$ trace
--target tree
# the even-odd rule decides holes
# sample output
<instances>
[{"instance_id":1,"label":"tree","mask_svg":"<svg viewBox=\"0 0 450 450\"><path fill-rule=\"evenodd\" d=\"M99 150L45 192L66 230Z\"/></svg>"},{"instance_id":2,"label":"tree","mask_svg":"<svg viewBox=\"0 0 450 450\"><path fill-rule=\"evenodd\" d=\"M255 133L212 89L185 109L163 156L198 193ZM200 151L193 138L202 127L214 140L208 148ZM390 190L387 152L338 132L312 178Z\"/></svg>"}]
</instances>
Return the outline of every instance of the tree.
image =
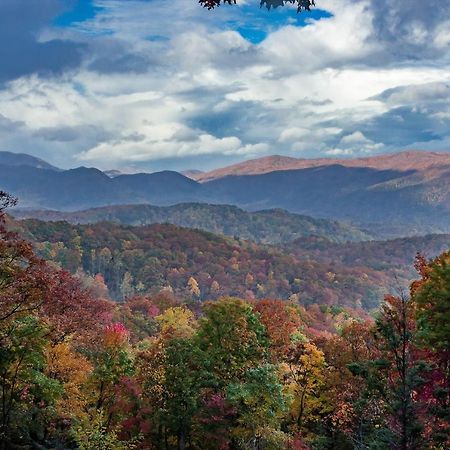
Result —
<instances>
[{"instance_id":1,"label":"tree","mask_svg":"<svg viewBox=\"0 0 450 450\"><path fill-rule=\"evenodd\" d=\"M414 283L411 290L412 298L416 305L417 311L418 343L429 354L428 362L432 368L426 379L428 388L426 401L430 406L429 411L432 417L429 427L431 431L431 439L438 445L450 445L450 335L450 252L446 252L429 262L419 255L416 261L416 268L421 276L421 279Z\"/></svg>"},{"instance_id":2,"label":"tree","mask_svg":"<svg viewBox=\"0 0 450 450\"><path fill-rule=\"evenodd\" d=\"M412 284L412 291L413 299L417 305L417 314L420 336L424 343L434 350L446 350L450 349L450 252L445 252L428 264L423 258L419 256L416 261L416 266L421 276L421 280Z\"/></svg>"},{"instance_id":3,"label":"tree","mask_svg":"<svg viewBox=\"0 0 450 450\"><path fill-rule=\"evenodd\" d=\"M292 414L294 421L294 427L301 434L305 421L305 417L309 420L315 420L314 413L320 408L316 401L319 391L325 380L325 369L326 365L323 352L318 349L313 343L306 342L306 343L299 342L289 350L287 357L286 377L289 390L294 399L292 405Z\"/></svg>"},{"instance_id":4,"label":"tree","mask_svg":"<svg viewBox=\"0 0 450 450\"><path fill-rule=\"evenodd\" d=\"M231 443L231 429L237 410L227 399L225 393L216 393L210 390L203 390L201 395L199 409L195 421L195 426L194 439L197 438L195 442L198 448L206 450L229 450Z\"/></svg>"},{"instance_id":5,"label":"tree","mask_svg":"<svg viewBox=\"0 0 450 450\"><path fill-rule=\"evenodd\" d=\"M247 370L258 365L266 359L268 342L264 326L261 323L249 304L237 298L223 298L217 301L206 303L204 307L204 317L200 319L197 337L200 349L203 350L206 367L217 385L222 387L230 382L242 379Z\"/></svg>"},{"instance_id":6,"label":"tree","mask_svg":"<svg viewBox=\"0 0 450 450\"><path fill-rule=\"evenodd\" d=\"M187 284L186 289L189 295L194 298L200 298L201 292L198 283L194 277L190 277Z\"/></svg>"},{"instance_id":7,"label":"tree","mask_svg":"<svg viewBox=\"0 0 450 450\"><path fill-rule=\"evenodd\" d=\"M345 443L357 449L366 447L367 435L381 423L385 424L380 415L380 411L384 413L378 397L367 395L370 391L367 387L374 370L367 370L368 362L380 359L380 352L378 348L378 341L374 334L374 321L359 321L355 320L343 325L339 335L324 336L316 339L315 343L324 353L327 364L327 373L324 388L326 407L326 418L323 422L325 432L328 436L330 441L339 448L346 448ZM364 367L363 373L353 373L350 369L356 367Z\"/></svg>"},{"instance_id":8,"label":"tree","mask_svg":"<svg viewBox=\"0 0 450 450\"><path fill-rule=\"evenodd\" d=\"M283 387L278 378L276 367L272 365L263 365L248 370L240 383L231 383L227 389L227 398L237 411L236 425L231 432L243 448L259 450L260 449L283 448L288 436L281 432L281 423L287 408L287 400L283 392Z\"/></svg>"},{"instance_id":9,"label":"tree","mask_svg":"<svg viewBox=\"0 0 450 450\"><path fill-rule=\"evenodd\" d=\"M292 342L293 335L298 331L301 321L298 310L293 304L280 300L267 300L256 301L254 304L254 311L258 313L261 323L265 326L268 337L270 341L270 350L272 357L276 360L280 360L287 352Z\"/></svg>"},{"instance_id":10,"label":"tree","mask_svg":"<svg viewBox=\"0 0 450 450\"><path fill-rule=\"evenodd\" d=\"M165 372L165 406L162 415L162 419L167 427L177 439L178 450L185 450L187 441L189 437L192 424L192 419L198 409L198 403L201 378L201 373L198 362L198 349L192 339L173 339L167 345L166 349Z\"/></svg>"},{"instance_id":11,"label":"tree","mask_svg":"<svg viewBox=\"0 0 450 450\"><path fill-rule=\"evenodd\" d=\"M46 415L61 391L60 383L45 374L46 361L45 356L46 338L47 330L44 325L35 315L22 315L16 319L1 340L0 355L0 448L4 449L11 448L11 444L25 443L30 440L40 438L49 419Z\"/></svg>"},{"instance_id":12,"label":"tree","mask_svg":"<svg viewBox=\"0 0 450 450\"><path fill-rule=\"evenodd\" d=\"M426 367L419 357L415 343L416 338L415 307L414 303L403 296L397 297L387 295L382 305L380 314L376 321L377 334L380 340L381 358L378 364L378 376L385 381L380 393L384 398L387 411L390 416L389 432L387 436L387 445L400 450L410 450L422 448L422 425L419 419L419 412L420 406L417 400L417 392L424 383L423 374Z\"/></svg>"},{"instance_id":13,"label":"tree","mask_svg":"<svg viewBox=\"0 0 450 450\"><path fill-rule=\"evenodd\" d=\"M156 317L156 321L160 324L160 336L167 339L170 338L191 338L194 334L196 325L193 313L185 307L173 307L175 308L170 308L160 315Z\"/></svg>"},{"instance_id":14,"label":"tree","mask_svg":"<svg viewBox=\"0 0 450 450\"><path fill-rule=\"evenodd\" d=\"M92 402L95 410L104 410L108 412L114 402L115 394L115 387L122 377L131 375L133 370L133 362L129 351L128 338L129 334L125 327L120 323L113 323L104 329L103 334L96 350L92 354L91 358L94 364L94 369L91 376L91 381L93 393ZM110 420L111 416L106 419Z\"/></svg>"}]
</instances>

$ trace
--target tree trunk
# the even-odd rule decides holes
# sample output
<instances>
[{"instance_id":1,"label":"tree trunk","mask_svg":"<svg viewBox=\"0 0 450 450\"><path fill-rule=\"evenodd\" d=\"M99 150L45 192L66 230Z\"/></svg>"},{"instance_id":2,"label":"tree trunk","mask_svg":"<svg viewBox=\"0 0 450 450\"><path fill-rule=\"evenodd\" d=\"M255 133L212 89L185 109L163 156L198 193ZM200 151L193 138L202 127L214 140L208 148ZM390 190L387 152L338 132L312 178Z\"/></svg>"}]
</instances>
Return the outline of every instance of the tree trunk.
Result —
<instances>
[{"instance_id":1,"label":"tree trunk","mask_svg":"<svg viewBox=\"0 0 450 450\"><path fill-rule=\"evenodd\" d=\"M185 450L186 448L186 437L185 430L183 429L181 429L178 434L178 450Z\"/></svg>"}]
</instances>

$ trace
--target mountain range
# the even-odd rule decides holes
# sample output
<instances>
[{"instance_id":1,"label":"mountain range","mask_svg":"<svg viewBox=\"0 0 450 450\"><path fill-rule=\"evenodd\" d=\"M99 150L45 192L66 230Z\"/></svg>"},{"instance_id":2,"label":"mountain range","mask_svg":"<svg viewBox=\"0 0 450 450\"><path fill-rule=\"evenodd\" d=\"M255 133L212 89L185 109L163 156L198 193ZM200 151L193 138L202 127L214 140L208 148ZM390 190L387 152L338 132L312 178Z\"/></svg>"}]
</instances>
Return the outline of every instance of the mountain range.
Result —
<instances>
[{"instance_id":1,"label":"mountain range","mask_svg":"<svg viewBox=\"0 0 450 450\"><path fill-rule=\"evenodd\" d=\"M11 213L17 219L33 218L46 221L64 221L74 224L92 224L103 221L113 222L118 224L135 226L168 223L182 227L198 229L257 242L275 244L293 241L299 238L313 236L324 238L330 242L342 242L366 240L371 239L371 235L351 226L335 221L323 219L317 219L307 216L290 213L284 210L276 209L251 213L234 206L226 205L215 205L195 203L185 203L167 207L161 207L149 205L122 205L108 206L73 212L65 212L49 210L16 210Z\"/></svg>"},{"instance_id":2,"label":"mountain range","mask_svg":"<svg viewBox=\"0 0 450 450\"><path fill-rule=\"evenodd\" d=\"M112 178L98 169L82 167L64 171L35 162L25 164L0 156L0 188L18 197L20 207L25 208L70 211L121 204L148 204L166 206L182 203L204 203L237 206L250 212L281 208L289 212L320 218L340 220L365 229L380 236L387 237L450 231L450 153L422 152L404 152L388 155L355 159L300 159L281 157L262 158L208 173L189 173L195 180L173 171L116 176Z\"/></svg>"}]
</instances>

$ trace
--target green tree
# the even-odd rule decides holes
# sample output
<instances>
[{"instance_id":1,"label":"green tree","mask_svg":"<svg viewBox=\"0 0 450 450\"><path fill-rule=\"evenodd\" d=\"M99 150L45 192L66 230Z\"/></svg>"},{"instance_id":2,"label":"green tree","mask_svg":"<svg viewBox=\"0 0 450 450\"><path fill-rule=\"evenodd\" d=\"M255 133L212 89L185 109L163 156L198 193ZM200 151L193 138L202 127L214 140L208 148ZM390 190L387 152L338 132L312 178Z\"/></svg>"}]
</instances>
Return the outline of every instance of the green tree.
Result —
<instances>
[{"instance_id":1,"label":"green tree","mask_svg":"<svg viewBox=\"0 0 450 450\"><path fill-rule=\"evenodd\" d=\"M427 382L430 386L431 398L426 398L427 403L433 405L428 409L433 419L431 423L432 432L431 440L438 445L446 446L450 445L450 314L450 252L445 252L429 263L422 257L417 257L416 266L422 278L413 284L411 292L417 308L418 343L429 355L428 361L431 366L431 372Z\"/></svg>"},{"instance_id":2,"label":"green tree","mask_svg":"<svg viewBox=\"0 0 450 450\"><path fill-rule=\"evenodd\" d=\"M376 321L376 331L381 352L381 359L375 363L378 370L378 377L383 380L378 395L382 396L386 406L386 410L390 417L389 428L384 435L385 445L395 449L410 450L422 448L422 426L419 416L420 405L417 399L417 392L424 383L423 375L426 368L425 363L420 359L415 346L416 332L414 302L404 297L386 296L379 315Z\"/></svg>"},{"instance_id":3,"label":"green tree","mask_svg":"<svg viewBox=\"0 0 450 450\"><path fill-rule=\"evenodd\" d=\"M198 363L199 358L198 354L198 350L194 342L190 339L185 339L175 338L166 345L165 374L164 388L165 396L165 403L162 415L162 421L170 432L176 437L178 450L185 450L192 425L192 419L198 408L199 395L201 383L201 374Z\"/></svg>"},{"instance_id":4,"label":"green tree","mask_svg":"<svg viewBox=\"0 0 450 450\"><path fill-rule=\"evenodd\" d=\"M45 351L47 344L46 335L48 331L35 315L23 315L10 323L10 327L4 331L0 344L0 448L4 449L11 448L10 444L25 444L32 440L38 440L42 438L51 415L51 407L62 391L59 383L45 375L44 369L46 364Z\"/></svg>"},{"instance_id":5,"label":"green tree","mask_svg":"<svg viewBox=\"0 0 450 450\"><path fill-rule=\"evenodd\" d=\"M240 383L231 383L227 389L227 400L237 409L237 416L234 427L231 432L240 448L247 449L286 449L287 436L281 430L281 423L287 410L287 399L283 392L283 387L278 378L276 367L272 365L267 364L248 370Z\"/></svg>"},{"instance_id":6,"label":"green tree","mask_svg":"<svg viewBox=\"0 0 450 450\"><path fill-rule=\"evenodd\" d=\"M200 347L204 354L204 363L217 388L226 386L229 382L241 380L248 369L258 366L266 360L268 352L268 341L265 330L258 317L253 311L249 304L240 299L227 297L214 302L207 302L204 307L204 317L200 319L197 339Z\"/></svg>"},{"instance_id":7,"label":"green tree","mask_svg":"<svg viewBox=\"0 0 450 450\"><path fill-rule=\"evenodd\" d=\"M420 337L425 344L431 349L447 351L450 347L450 252L446 252L427 264L425 260L419 257L417 261L416 266L422 276L421 280L413 284L412 289L413 299L417 305L417 315Z\"/></svg>"}]
</instances>

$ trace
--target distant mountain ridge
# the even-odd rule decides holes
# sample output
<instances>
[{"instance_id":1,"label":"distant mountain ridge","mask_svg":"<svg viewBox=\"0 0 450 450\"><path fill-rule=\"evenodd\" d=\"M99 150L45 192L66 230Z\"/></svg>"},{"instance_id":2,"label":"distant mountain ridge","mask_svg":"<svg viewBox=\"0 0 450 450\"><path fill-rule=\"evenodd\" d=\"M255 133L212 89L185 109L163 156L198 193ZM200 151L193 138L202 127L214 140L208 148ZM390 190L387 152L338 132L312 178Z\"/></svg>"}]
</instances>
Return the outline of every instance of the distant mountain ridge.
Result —
<instances>
[{"instance_id":1,"label":"distant mountain ridge","mask_svg":"<svg viewBox=\"0 0 450 450\"><path fill-rule=\"evenodd\" d=\"M16 166L13 172L9 166L0 164L0 188L19 198L20 206L26 208L51 208L61 210L75 210L114 204L141 203L151 203L159 205L166 205L195 200L200 194L201 188L200 184L176 172L168 171L146 174L120 175L112 178L97 169L84 167L58 172L26 166Z\"/></svg>"},{"instance_id":2,"label":"distant mountain ridge","mask_svg":"<svg viewBox=\"0 0 450 450\"><path fill-rule=\"evenodd\" d=\"M298 238L309 236L315 236L325 238L331 242L341 242L367 240L372 236L356 228L334 221L293 214L283 210L269 210L250 213L235 206L192 203L187 203L166 207L161 207L149 205L117 205L72 212L64 212L43 210L31 211L12 211L13 216L20 219L31 218L48 221L66 221L73 224L90 224L105 221L134 226L167 223L183 227L198 229L257 242L274 244L292 241Z\"/></svg>"},{"instance_id":3,"label":"distant mountain ridge","mask_svg":"<svg viewBox=\"0 0 450 450\"><path fill-rule=\"evenodd\" d=\"M192 177L198 181L205 182L228 176L251 175L258 175L281 170L293 170L304 169L323 166L338 165L346 167L360 167L371 168L379 170L393 170L406 171L413 170L420 171L434 167L450 166L450 153L438 152L414 151L407 151L391 154L385 154L377 156L356 158L351 159L345 158L323 158L313 159L297 158L275 155L246 161L237 164L198 174L193 174Z\"/></svg>"},{"instance_id":4,"label":"distant mountain ridge","mask_svg":"<svg viewBox=\"0 0 450 450\"><path fill-rule=\"evenodd\" d=\"M15 153L7 151L0 151L0 164L8 166L25 166L32 167L40 169L44 169L58 171L62 170L58 168L41 159L28 154L22 153Z\"/></svg>"}]
</instances>

